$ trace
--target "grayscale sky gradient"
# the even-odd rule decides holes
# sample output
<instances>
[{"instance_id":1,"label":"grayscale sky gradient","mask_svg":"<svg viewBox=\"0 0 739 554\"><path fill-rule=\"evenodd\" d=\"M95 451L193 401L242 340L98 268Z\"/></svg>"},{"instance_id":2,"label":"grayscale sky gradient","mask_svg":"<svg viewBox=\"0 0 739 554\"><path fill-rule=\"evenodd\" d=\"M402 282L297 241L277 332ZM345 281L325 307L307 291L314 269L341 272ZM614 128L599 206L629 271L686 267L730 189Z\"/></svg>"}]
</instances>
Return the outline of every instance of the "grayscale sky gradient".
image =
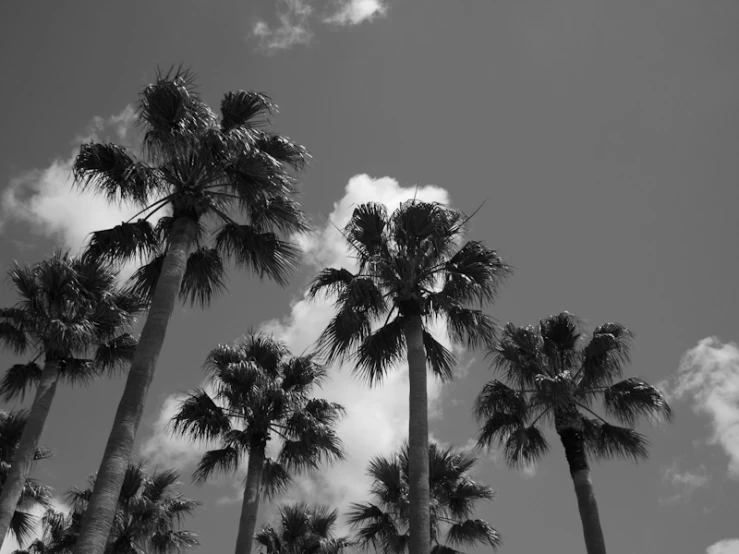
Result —
<instances>
[{"instance_id":1,"label":"grayscale sky gradient","mask_svg":"<svg viewBox=\"0 0 739 554\"><path fill-rule=\"evenodd\" d=\"M624 323L637 334L629 373L663 385L669 393L677 416L673 425L639 428L652 440L651 459L638 465L616 460L593 465L593 478L609 552L647 554L739 553L739 313L737 252L739 191L739 4L734 0L620 0L392 0L131 1L127 2L16 2L5 5L0 20L1 106L5 105L0 136L0 263L39 261L60 244L77 251L89 231L118 224L126 214L70 190L69 167L79 142L93 138L136 144L132 106L141 88L153 80L155 69L182 62L197 73L203 96L216 109L224 91L244 89L266 92L281 106L274 128L307 146L315 158L304 176L303 206L312 216L318 231L302 241L307 259L287 290L234 271L229 292L206 311L181 307L174 316L150 395L135 454L155 464L181 467L185 492L205 505L189 526L200 534L203 552L228 552L234 545L239 509L238 478L195 487L188 483L198 450L169 438L164 425L180 394L202 383L200 365L209 349L257 327L278 332L298 353L311 344L329 316L331 307L302 301L306 284L322 264L341 264L347 257L331 223L342 225L356 203L378 199L393 207L416 192L469 212L486 202L472 223L470 235L497 249L515 269L492 312L499 321L524 325L565 309L585 319L589 329L608 320ZM553 450L536 469L507 470L494 452L484 456L477 477L499 491L495 501L478 512L503 534L505 554L584 552L574 492L561 447L552 433ZM289 498L315 498L341 507L365 495L364 469L369 456L390 452L405 438L407 402L403 367L380 390L366 390L343 366L323 392L352 408L341 431L353 458L319 475L301 479ZM60 389L42 442L54 449L55 457L38 465L35 473L62 494L97 469L122 387L122 379L100 381L86 389ZM455 383L432 386L433 437L463 447L477 434L469 411L475 396L491 374L479 353L464 353ZM16 301L5 283L0 290L0 306ZM17 361L1 353L4 368Z\"/></svg>"}]
</instances>

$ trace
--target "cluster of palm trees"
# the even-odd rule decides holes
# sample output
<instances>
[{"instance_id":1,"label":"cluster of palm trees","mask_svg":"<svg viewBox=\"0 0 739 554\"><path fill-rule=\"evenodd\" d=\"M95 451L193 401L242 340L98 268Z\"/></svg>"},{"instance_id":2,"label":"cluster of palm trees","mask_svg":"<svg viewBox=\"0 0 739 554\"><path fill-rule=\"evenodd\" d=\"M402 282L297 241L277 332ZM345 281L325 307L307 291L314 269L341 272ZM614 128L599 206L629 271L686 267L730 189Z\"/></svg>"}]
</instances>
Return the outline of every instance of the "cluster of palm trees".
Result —
<instances>
[{"instance_id":1,"label":"cluster of palm trees","mask_svg":"<svg viewBox=\"0 0 739 554\"><path fill-rule=\"evenodd\" d=\"M612 457L644 459L648 440L632 429L639 418L670 419L671 411L660 391L639 378L620 380L633 335L621 324L605 323L586 338L582 324L567 312L545 318L533 327L505 326L499 333L488 309L510 271L496 251L464 235L468 216L447 206L412 199L391 212L376 202L357 206L342 234L355 260L354 268L326 268L313 279L308 295L335 298L336 312L309 355L295 356L276 337L254 332L236 344L216 346L205 358L206 385L189 393L171 422L174 433L209 445L192 478L201 484L217 473L247 472L235 553L249 554L255 543L263 554L335 554L348 548L371 548L388 554L455 554L460 547L501 546L500 534L488 523L471 517L477 502L493 499L493 490L468 476L476 460L474 453L429 444L427 384L428 370L442 380L452 380L457 361L450 344L486 350L501 378L485 385L473 409L481 427L477 445L501 447L510 466L536 462L550 449L541 426L551 423L562 442L573 480L588 554L606 551L589 471L588 460ZM300 250L290 238L311 228L296 199L299 172L310 158L302 146L266 128L275 107L265 95L241 91L224 95L219 116L197 95L192 74L179 68L162 74L140 94L138 118L145 131L141 158L114 143L83 144L74 164L75 181L82 187L140 207L138 215L111 229L94 232L79 258L61 252L35 265L13 265L8 274L19 299L14 307L0 309L0 344L28 360L7 370L0 386L5 399L19 398L36 388L30 411L3 413L0 422L0 538L14 533L22 542L32 535L34 509L44 509L43 535L27 548L32 553L115 554L119 552L177 552L197 545L196 536L180 527L198 504L175 492L178 474L167 469L149 474L132 460L133 446L168 325L178 299L205 306L225 288L226 270L230 263L285 285L300 259ZM337 535L339 512L328 506L282 505L275 525L256 530L260 497L279 498L297 474L346 457L335 427L345 408L314 396L334 361L347 360L370 385L378 385L393 367L407 362L409 378L409 441L395 456L373 458L368 469L373 503L352 504L346 518L356 531L352 537ZM59 380L73 383L127 368L126 382L99 469L89 488L69 492L70 512L53 510L51 491L29 477L34 462L50 455L39 443ZM123 264L140 264L128 283L116 280ZM138 339L131 334L137 316L144 320ZM608 423L598 411L622 424Z\"/></svg>"}]
</instances>

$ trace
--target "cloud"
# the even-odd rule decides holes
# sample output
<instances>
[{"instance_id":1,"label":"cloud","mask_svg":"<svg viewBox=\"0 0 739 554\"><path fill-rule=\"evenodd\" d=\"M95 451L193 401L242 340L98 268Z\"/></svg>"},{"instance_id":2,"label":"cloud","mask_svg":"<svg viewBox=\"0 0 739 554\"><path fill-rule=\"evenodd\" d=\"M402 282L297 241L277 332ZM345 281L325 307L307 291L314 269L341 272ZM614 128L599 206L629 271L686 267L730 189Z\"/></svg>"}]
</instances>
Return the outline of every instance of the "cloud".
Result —
<instances>
[{"instance_id":1,"label":"cloud","mask_svg":"<svg viewBox=\"0 0 739 554\"><path fill-rule=\"evenodd\" d=\"M306 0L278 0L277 18L280 24L273 28L263 20L256 21L252 29L252 35L258 40L260 48L267 52L287 49L300 44L308 44L313 37L313 33L308 24L308 20L314 10Z\"/></svg>"},{"instance_id":2,"label":"cloud","mask_svg":"<svg viewBox=\"0 0 739 554\"><path fill-rule=\"evenodd\" d=\"M336 26L353 26L372 21L387 14L387 4L382 0L332 0L330 9L324 10L315 9L313 0L277 0L276 16L277 24L271 25L263 19L258 19L253 23L250 37L256 39L260 49L269 54L296 46L309 44L314 37L313 24L316 22Z\"/></svg>"},{"instance_id":3,"label":"cloud","mask_svg":"<svg viewBox=\"0 0 739 554\"><path fill-rule=\"evenodd\" d=\"M733 538L731 539L725 539L713 544L706 549L706 554L739 554L739 538Z\"/></svg>"},{"instance_id":4,"label":"cloud","mask_svg":"<svg viewBox=\"0 0 739 554\"><path fill-rule=\"evenodd\" d=\"M92 231L109 228L133 216L137 210L130 206L110 205L104 197L88 192L84 192L73 186L72 167L80 145L85 142L113 139L120 143L132 139L135 117L134 107L127 106L123 111L108 118L94 117L89 126L88 132L74 140L74 148L68 157L54 159L48 167L28 171L11 179L10 183L0 196L0 211L4 223L20 223L30 229L33 234L54 238L62 247L78 253Z\"/></svg>"},{"instance_id":5,"label":"cloud","mask_svg":"<svg viewBox=\"0 0 739 554\"><path fill-rule=\"evenodd\" d=\"M707 442L721 446L729 458L728 473L730 478L739 479L739 346L735 343L723 343L715 337L709 337L702 340L693 348L687 351L681 361L677 376L668 394L674 399L689 398L696 413L703 413L709 416L713 433Z\"/></svg>"},{"instance_id":6,"label":"cloud","mask_svg":"<svg viewBox=\"0 0 739 554\"><path fill-rule=\"evenodd\" d=\"M662 481L677 491L670 496L658 499L659 504L664 505L673 504L681 500L690 498L696 489L707 486L709 482L709 478L706 473L706 469L703 465L697 470L692 471L688 470L680 472L676 461L671 466L662 468Z\"/></svg>"},{"instance_id":7,"label":"cloud","mask_svg":"<svg viewBox=\"0 0 739 554\"><path fill-rule=\"evenodd\" d=\"M337 10L326 18L324 22L340 25L357 25L367 21L371 21L378 17L386 16L387 10L387 6L381 0L343 0L338 3Z\"/></svg>"}]
</instances>

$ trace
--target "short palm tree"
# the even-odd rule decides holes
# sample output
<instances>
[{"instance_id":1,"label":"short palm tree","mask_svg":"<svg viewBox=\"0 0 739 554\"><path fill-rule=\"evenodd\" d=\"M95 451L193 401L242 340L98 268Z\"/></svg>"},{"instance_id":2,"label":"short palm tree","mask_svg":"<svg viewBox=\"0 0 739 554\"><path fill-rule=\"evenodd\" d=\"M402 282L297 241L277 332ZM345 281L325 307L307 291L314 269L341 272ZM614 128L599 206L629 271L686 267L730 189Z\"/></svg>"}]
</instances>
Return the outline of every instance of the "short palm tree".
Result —
<instances>
[{"instance_id":1,"label":"short palm tree","mask_svg":"<svg viewBox=\"0 0 739 554\"><path fill-rule=\"evenodd\" d=\"M120 369L132 359L137 342L126 331L134 321L135 314L144 307L134 292L116 287L116 274L110 266L95 260L85 260L58 253L46 260L29 266L14 264L8 272L10 282L20 299L14 307L0 309L0 340L18 354L32 356L32 360L24 364L16 364L7 371L0 385L0 394L7 399L23 396L28 388L36 387L36 392L18 448L0 496L0 538L5 536L34 459L38 444L60 379L74 383L87 381L104 371ZM43 368L36 363L42 356L44 360Z\"/></svg>"},{"instance_id":2,"label":"short palm tree","mask_svg":"<svg viewBox=\"0 0 739 554\"><path fill-rule=\"evenodd\" d=\"M298 257L298 248L279 238L277 232L293 233L307 229L306 219L292 196L298 185L293 171L304 166L308 157L304 148L286 138L263 129L275 107L263 94L241 91L227 93L222 100L220 119L198 96L191 73L180 70L158 75L155 83L146 87L140 95L138 118L145 130L143 156L140 160L115 144L83 144L73 167L77 181L108 196L112 201L125 200L141 205L141 218L92 235L87 254L121 262L144 256L148 262L135 276L137 289L150 295L151 305L102 460L94 492L76 552L80 554L100 554L115 512L115 502L127 467L169 321L179 294L203 305L224 288L225 270L228 260L284 284ZM150 218L166 209L172 212L154 225Z\"/></svg>"},{"instance_id":3,"label":"short palm tree","mask_svg":"<svg viewBox=\"0 0 739 554\"><path fill-rule=\"evenodd\" d=\"M52 494L49 488L33 478L27 477L23 487L14 513L10 522L9 530L19 543L23 543L31 536L36 524L36 518L31 514L32 510L40 508L49 508ZM0 491L6 482L14 458L18 449L27 420L28 414L24 409L8 412L0 411ZM34 461L48 458L51 454L47 448L37 447L33 457Z\"/></svg>"},{"instance_id":4,"label":"short palm tree","mask_svg":"<svg viewBox=\"0 0 739 554\"><path fill-rule=\"evenodd\" d=\"M265 526L255 536L259 554L340 554L353 545L348 537L336 536L334 531L338 517L338 510L322 505L308 505L304 503L283 505L279 508L277 528L270 525Z\"/></svg>"},{"instance_id":5,"label":"short palm tree","mask_svg":"<svg viewBox=\"0 0 739 554\"><path fill-rule=\"evenodd\" d=\"M343 233L358 263L355 273L346 269L325 269L316 277L310 290L312 297L323 291L337 295L337 312L319 339L320 350L330 361L351 356L359 373L371 384L379 384L389 369L406 357L409 369L409 434L410 554L428 554L430 547L428 531L430 522L429 504L427 362L435 376L450 380L455 360L451 352L435 339L429 331L429 325L438 320L445 322L451 340L472 348L487 344L493 338L494 326L491 317L471 305L476 303L481 307L492 302L508 269L495 251L485 247L480 241L463 241L464 224L469 220L460 212L438 204L413 200L404 203L390 216L383 205L372 203L357 206Z\"/></svg>"},{"instance_id":6,"label":"short palm tree","mask_svg":"<svg viewBox=\"0 0 739 554\"><path fill-rule=\"evenodd\" d=\"M622 377L623 365L628 362L632 333L620 323L607 323L595 328L592 337L586 341L579 321L571 314L565 312L541 320L537 326L517 327L510 323L505 326L501 340L490 351L495 368L501 372L506 382L494 380L486 384L476 402L475 413L482 426L478 441L482 447L497 443L503 446L508 464L513 466L537 462L550 448L541 430L541 424L552 423L563 445L574 484L588 554L604 554L606 550L587 460L620 457L638 461L648 457L648 440L632 428L643 415L656 420L671 418L671 410L662 393L641 378L631 378L613 382ZM607 414L626 426L612 425L596 412L595 407L599 403Z\"/></svg>"},{"instance_id":7,"label":"short palm tree","mask_svg":"<svg viewBox=\"0 0 739 554\"><path fill-rule=\"evenodd\" d=\"M177 554L199 546L197 535L181 528L185 519L193 514L199 503L176 492L180 476L175 470L159 470L150 474L142 464L130 464L127 470L117 508L115 522L107 541L104 554ZM78 537L81 521L88 506L94 481L91 477L89 488L73 489L68 495L71 505L71 511L67 513L58 512L52 509L47 510L42 522L44 535L35 541L25 551L17 551L13 554L71 554Z\"/></svg>"},{"instance_id":8,"label":"short palm tree","mask_svg":"<svg viewBox=\"0 0 739 554\"><path fill-rule=\"evenodd\" d=\"M311 391L327 377L327 371L311 357L291 357L285 345L264 334L251 334L237 346L219 346L211 351L204 366L214 391L212 395L204 390L196 390L184 401L172 422L174 431L184 436L217 444L219 448L206 452L194 473L195 480L202 483L215 473L236 471L244 457L249 456L242 508L236 545L236 554L250 554L258 511L260 492L272 495L283 489L290 481L290 472L317 468L321 462L342 459L344 455L341 442L335 432L335 425L344 412L343 406L310 397ZM273 438L281 443L275 460L266 458L267 443Z\"/></svg>"},{"instance_id":9,"label":"short palm tree","mask_svg":"<svg viewBox=\"0 0 739 554\"><path fill-rule=\"evenodd\" d=\"M502 543L498 532L488 523L479 519L470 519L479 501L492 500L494 492L490 487L476 482L468 474L478 460L470 451L456 451L452 448L442 448L432 443L429 448L430 532L431 554L463 554L456 547L472 547L488 544L494 551ZM364 547L371 546L376 552L384 554L405 554L408 550L412 532L409 528L411 506L409 496L409 450L407 445L391 458L380 456L371 460L368 471L372 482L370 492L376 503L353 503L348 514L349 523L358 528L357 543Z\"/></svg>"}]
</instances>

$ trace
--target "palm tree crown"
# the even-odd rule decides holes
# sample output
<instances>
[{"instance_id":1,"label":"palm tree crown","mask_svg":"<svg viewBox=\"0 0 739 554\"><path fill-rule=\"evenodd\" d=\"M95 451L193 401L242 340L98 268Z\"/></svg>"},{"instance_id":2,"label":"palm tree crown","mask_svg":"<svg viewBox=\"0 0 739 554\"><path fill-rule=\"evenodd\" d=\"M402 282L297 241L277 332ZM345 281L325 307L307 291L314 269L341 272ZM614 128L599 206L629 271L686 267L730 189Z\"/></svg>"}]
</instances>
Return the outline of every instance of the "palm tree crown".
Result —
<instances>
[{"instance_id":1,"label":"palm tree crown","mask_svg":"<svg viewBox=\"0 0 739 554\"><path fill-rule=\"evenodd\" d=\"M636 461L647 457L648 439L631 428L639 418L670 419L672 412L662 393L641 378L630 378L614 382L621 377L624 363L628 362L632 333L620 323L607 323L596 328L586 343L579 321L571 314L565 312L540 321L538 326L517 327L510 323L505 326L501 340L490 351L494 367L502 373L507 384L495 379L486 385L476 401L475 414L483 425L479 437L479 444L485 447L497 442L503 445L508 463L514 465L535 462L548 451L549 445L540 429L541 424L553 423L560 435L571 428L581 434L587 455L595 459L617 457L630 458ZM619 426L609 423L594 410L599 401L605 413L626 426Z\"/></svg>"},{"instance_id":2,"label":"palm tree crown","mask_svg":"<svg viewBox=\"0 0 739 554\"><path fill-rule=\"evenodd\" d=\"M226 259L233 259L237 264L284 283L297 258L297 250L293 245L278 238L275 231L292 232L306 230L307 223L296 201L290 198L298 190L293 171L304 167L308 158L307 150L287 138L264 130L270 116L277 108L268 97L260 93L240 91L227 93L222 100L220 118L199 98L192 73L179 69L157 75L157 80L141 93L137 116L145 131L143 156L140 160L119 145L92 143L83 145L74 165L74 177L85 188L91 187L114 201L131 202L141 207L140 218L92 234L87 255L123 262L143 256L149 260L133 277L138 291L152 295L164 261L176 221L185 219L195 224L189 240L187 267L180 289L181 296L204 305L224 287ZM153 215L170 212L154 225Z\"/></svg>"},{"instance_id":3,"label":"palm tree crown","mask_svg":"<svg viewBox=\"0 0 739 554\"><path fill-rule=\"evenodd\" d=\"M344 230L344 235L358 263L356 274L346 269L327 268L316 277L309 292L312 297L324 291L337 296L337 312L318 341L321 350L331 360L352 355L358 371L372 384L380 382L388 369L402 360L406 343L403 331L405 322L411 316L420 316L423 321L423 344L427 361L436 375L444 379L451 378L455 360L453 354L432 336L427 327L436 319L445 320L450 339L473 348L487 344L495 333L491 316L468 306L474 303L484 304L492 302L503 279L510 272L496 252L487 248L479 241L461 242L467 217L460 212L438 204L412 200L404 203L391 216L381 204L369 203L357 207Z\"/></svg>"},{"instance_id":4,"label":"palm tree crown","mask_svg":"<svg viewBox=\"0 0 739 554\"><path fill-rule=\"evenodd\" d=\"M334 532L338 516L338 511L322 505L308 505L304 503L298 503L279 507L277 528L268 525L255 535L260 554L339 554L354 544L347 537L337 537Z\"/></svg>"},{"instance_id":5,"label":"palm tree crown","mask_svg":"<svg viewBox=\"0 0 739 554\"><path fill-rule=\"evenodd\" d=\"M87 382L102 371L119 370L131 361L137 342L127 331L133 324L137 313L143 309L145 305L132 290L117 288L117 273L107 264L97 261L71 257L67 254L58 252L48 259L36 264L23 266L16 263L8 271L9 280L20 298L14 307L0 309L0 342L20 355L29 354L34 358L29 363L13 365L5 374L0 386L0 393L8 400L18 397L23 398L27 390L37 384L41 378L42 368L36 362L41 356L59 365L60 378L72 383Z\"/></svg>"},{"instance_id":6,"label":"palm tree crown","mask_svg":"<svg viewBox=\"0 0 739 554\"><path fill-rule=\"evenodd\" d=\"M48 508L51 502L52 490L34 478L26 478L15 512L12 516L9 530L20 544L29 539L37 523L31 511L38 508ZM6 480L14 458L19 446L28 413L24 410L5 412L0 410L0 491ZM33 460L41 460L50 457L51 453L47 448L37 447Z\"/></svg>"},{"instance_id":7,"label":"palm tree crown","mask_svg":"<svg viewBox=\"0 0 739 554\"><path fill-rule=\"evenodd\" d=\"M429 448L431 527L431 554L461 554L456 548L487 544L495 549L502 543L497 531L484 520L470 519L479 501L493 500L494 492L490 487L476 482L468 474L478 460L470 451L457 451L431 444ZM407 445L391 458L379 456L370 461L368 474L372 480L371 493L376 503L355 503L350 506L349 522L358 529L357 539L359 544L385 554L403 554L407 551L409 535L409 491L408 476L409 468L408 449Z\"/></svg>"},{"instance_id":8,"label":"palm tree crown","mask_svg":"<svg viewBox=\"0 0 739 554\"><path fill-rule=\"evenodd\" d=\"M174 431L194 439L218 444L220 448L206 453L194 473L195 480L202 483L214 473L235 471L245 455L253 449L264 448L273 437L282 443L276 459L267 463L265 485L267 493L277 492L290 483L289 470L316 469L321 462L344 458L342 445L333 427L345 411L339 404L309 397L313 388L327 378L327 371L311 357L291 357L285 345L264 334L251 334L242 342L234 346L221 345L211 351L204 366L214 393L199 389L189 395L172 421Z\"/></svg>"}]
</instances>

